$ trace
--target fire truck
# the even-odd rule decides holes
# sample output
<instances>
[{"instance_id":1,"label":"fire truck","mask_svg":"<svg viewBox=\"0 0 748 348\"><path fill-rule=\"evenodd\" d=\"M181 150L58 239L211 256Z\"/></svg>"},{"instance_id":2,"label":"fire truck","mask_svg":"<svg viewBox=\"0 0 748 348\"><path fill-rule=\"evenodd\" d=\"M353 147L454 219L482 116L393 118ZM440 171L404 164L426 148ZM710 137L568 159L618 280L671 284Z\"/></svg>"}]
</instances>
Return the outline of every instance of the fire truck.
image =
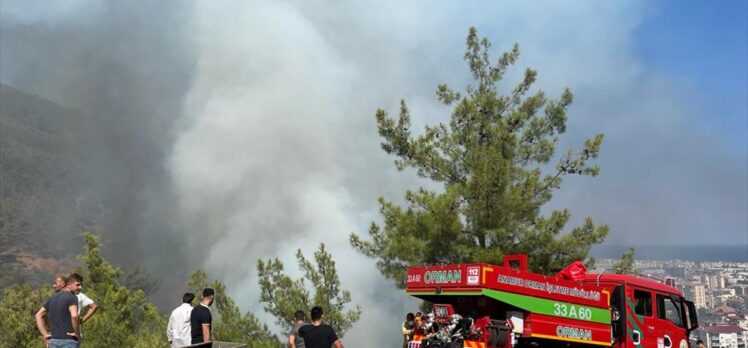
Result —
<instances>
[{"instance_id":1,"label":"fire truck","mask_svg":"<svg viewBox=\"0 0 748 348\"><path fill-rule=\"evenodd\" d=\"M433 304L433 310L414 323L412 340L408 344L408 348L505 348L528 347L553 348L559 347L674 348L690 348L689 333L699 326L693 302L686 300L681 292L670 284L636 275L601 273L587 273L584 264L578 261L571 264L556 275L549 276L528 272L528 255L506 255L501 266L481 263L412 267L407 270L406 289L407 294Z\"/></svg>"}]
</instances>

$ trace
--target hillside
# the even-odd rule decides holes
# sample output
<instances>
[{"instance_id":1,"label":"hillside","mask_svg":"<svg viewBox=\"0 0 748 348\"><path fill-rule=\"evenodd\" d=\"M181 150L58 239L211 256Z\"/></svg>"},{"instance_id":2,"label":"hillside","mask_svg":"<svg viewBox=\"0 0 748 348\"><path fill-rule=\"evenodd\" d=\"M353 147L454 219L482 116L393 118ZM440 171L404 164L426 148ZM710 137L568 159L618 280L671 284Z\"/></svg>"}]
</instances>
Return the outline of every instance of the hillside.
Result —
<instances>
[{"instance_id":1,"label":"hillside","mask_svg":"<svg viewBox=\"0 0 748 348\"><path fill-rule=\"evenodd\" d=\"M96 193L88 184L95 174L92 170L97 160L95 153L97 138L94 130L98 128L98 121L93 117L4 85L0 85L0 260L4 264L0 271L0 280L38 280L42 275L46 277L70 262L70 257L80 250L80 232L84 226L93 226L104 210Z\"/></svg>"}]
</instances>

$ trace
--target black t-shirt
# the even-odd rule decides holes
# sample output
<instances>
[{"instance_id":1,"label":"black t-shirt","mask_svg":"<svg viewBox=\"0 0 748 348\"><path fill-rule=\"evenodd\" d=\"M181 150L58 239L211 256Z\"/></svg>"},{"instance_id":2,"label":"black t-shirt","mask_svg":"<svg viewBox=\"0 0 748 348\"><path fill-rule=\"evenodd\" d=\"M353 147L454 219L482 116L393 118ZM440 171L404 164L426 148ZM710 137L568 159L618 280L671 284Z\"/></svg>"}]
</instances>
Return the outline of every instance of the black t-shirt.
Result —
<instances>
[{"instance_id":1,"label":"black t-shirt","mask_svg":"<svg viewBox=\"0 0 748 348\"><path fill-rule=\"evenodd\" d=\"M202 328L203 324L209 325L209 333L210 331L210 326L212 323L212 317L210 309L201 304L194 307L190 315L192 344L205 342L204 340Z\"/></svg>"},{"instance_id":2,"label":"black t-shirt","mask_svg":"<svg viewBox=\"0 0 748 348\"><path fill-rule=\"evenodd\" d=\"M70 292L62 291L55 294L47 300L43 307L47 310L48 314L52 338L57 339L75 339L71 336L67 335L67 333L72 333L73 330L69 308L72 305L78 306L78 300L76 296Z\"/></svg>"},{"instance_id":3,"label":"black t-shirt","mask_svg":"<svg viewBox=\"0 0 748 348\"><path fill-rule=\"evenodd\" d=\"M332 328L328 325L323 324L318 326L312 325L306 325L299 328L299 336L304 339L305 348L330 348L334 342L338 340L338 338Z\"/></svg>"},{"instance_id":4,"label":"black t-shirt","mask_svg":"<svg viewBox=\"0 0 748 348\"><path fill-rule=\"evenodd\" d=\"M294 337L295 335L295 346L298 348L306 348L303 338L299 336L299 329L304 326L310 325L310 324L303 322L295 325L293 329L289 332L289 336L293 335Z\"/></svg>"}]
</instances>

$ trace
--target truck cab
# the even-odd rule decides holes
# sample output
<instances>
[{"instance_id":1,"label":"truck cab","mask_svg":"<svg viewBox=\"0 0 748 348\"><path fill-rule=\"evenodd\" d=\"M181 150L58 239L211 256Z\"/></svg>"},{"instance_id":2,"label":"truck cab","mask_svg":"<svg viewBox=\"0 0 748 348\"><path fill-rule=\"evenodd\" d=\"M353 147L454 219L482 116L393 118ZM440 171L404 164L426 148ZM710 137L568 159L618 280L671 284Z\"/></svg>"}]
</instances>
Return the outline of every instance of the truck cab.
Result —
<instances>
[{"instance_id":1,"label":"truck cab","mask_svg":"<svg viewBox=\"0 0 748 348\"><path fill-rule=\"evenodd\" d=\"M689 338L690 332L698 327L698 322L695 307L693 302L686 300L680 290L658 281L634 275L610 274L586 274L583 283L599 286L611 293L611 309L613 313L612 327L615 347L627 348L640 347L684 348L689 347Z\"/></svg>"},{"instance_id":2,"label":"truck cab","mask_svg":"<svg viewBox=\"0 0 748 348\"><path fill-rule=\"evenodd\" d=\"M527 255L506 255L501 266L486 264L465 264L413 267L407 270L406 292L410 295L434 304L432 312L409 344L409 348L506 348L529 347L558 348L562 347L669 348L689 348L688 334L698 326L693 303L686 300L678 289L654 280L632 275L608 274L587 274L584 264L577 261L555 275L542 275L527 271Z\"/></svg>"}]
</instances>

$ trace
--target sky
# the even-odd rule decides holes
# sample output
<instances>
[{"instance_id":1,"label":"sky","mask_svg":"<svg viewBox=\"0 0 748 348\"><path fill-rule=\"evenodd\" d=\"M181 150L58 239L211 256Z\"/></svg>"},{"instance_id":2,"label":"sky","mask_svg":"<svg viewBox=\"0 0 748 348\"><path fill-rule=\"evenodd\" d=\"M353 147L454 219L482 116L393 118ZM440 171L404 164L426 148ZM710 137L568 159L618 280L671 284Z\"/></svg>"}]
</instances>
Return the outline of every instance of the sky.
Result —
<instances>
[{"instance_id":1,"label":"sky","mask_svg":"<svg viewBox=\"0 0 748 348\"><path fill-rule=\"evenodd\" d=\"M427 124L448 121L450 110L438 103L433 92L439 82L461 89L470 80L463 58L465 36L471 25L491 40L494 58L517 42L522 53L516 67L505 76L504 91L516 83L527 66L539 70L537 87L556 97L568 86L576 96L557 153L577 147L598 132L606 135L598 162L603 170L598 177L567 178L545 210L568 208L572 214L569 229L587 217L612 228L606 243L621 245L689 245L748 244L748 29L746 1L646 1L502 2L354 1L339 2L247 1L121 2L98 0L41 1L3 1L0 11L0 78L2 82L74 108L102 113L129 131L146 153L142 161L150 166L132 201L144 209L133 215L134 236L149 267L161 275L182 264L181 276L197 265L226 282L239 304L260 313L254 269L257 258L279 257L294 275L294 251L300 249L309 255L323 241L338 262L343 284L365 311L360 323L349 334L356 341L377 339L381 330L394 330L401 315L415 304L375 272L374 262L352 251L346 239L351 232L365 235L370 222L379 220L377 197L400 202L406 189L432 185L410 171L398 172L380 146L373 114L378 107L395 114L400 98L409 102L415 131ZM166 258L161 250L165 245L180 250Z\"/></svg>"},{"instance_id":2,"label":"sky","mask_svg":"<svg viewBox=\"0 0 748 348\"><path fill-rule=\"evenodd\" d=\"M697 85L696 97L702 101L703 114L719 115L719 117L703 117L714 122L710 125L717 132L724 135L728 142L733 142L737 151L748 151L746 144L745 120L748 113L748 103L735 101L745 100L748 89L748 44L748 31L746 23L746 13L748 13L748 1L720 1L718 5L690 0L663 2L648 15L642 24L636 31L636 35L641 38L637 42L636 53L653 68L690 84Z\"/></svg>"}]
</instances>

